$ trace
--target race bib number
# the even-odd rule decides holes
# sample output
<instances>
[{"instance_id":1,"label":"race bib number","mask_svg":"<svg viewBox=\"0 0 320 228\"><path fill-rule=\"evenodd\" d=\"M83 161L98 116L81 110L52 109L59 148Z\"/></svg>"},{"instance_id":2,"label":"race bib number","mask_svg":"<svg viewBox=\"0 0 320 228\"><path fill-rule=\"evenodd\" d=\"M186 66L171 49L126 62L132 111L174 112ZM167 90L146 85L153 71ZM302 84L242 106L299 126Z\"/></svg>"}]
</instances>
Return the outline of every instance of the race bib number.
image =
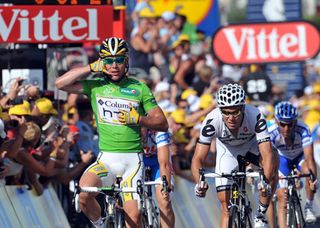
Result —
<instances>
[{"instance_id":1,"label":"race bib number","mask_svg":"<svg viewBox=\"0 0 320 228\"><path fill-rule=\"evenodd\" d=\"M139 108L139 104L137 101L127 100L125 99L113 98L97 97L97 105L98 123L101 124L115 124L119 125L123 124L119 122L117 116L120 112L120 110L130 111L130 102L137 111Z\"/></svg>"}]
</instances>

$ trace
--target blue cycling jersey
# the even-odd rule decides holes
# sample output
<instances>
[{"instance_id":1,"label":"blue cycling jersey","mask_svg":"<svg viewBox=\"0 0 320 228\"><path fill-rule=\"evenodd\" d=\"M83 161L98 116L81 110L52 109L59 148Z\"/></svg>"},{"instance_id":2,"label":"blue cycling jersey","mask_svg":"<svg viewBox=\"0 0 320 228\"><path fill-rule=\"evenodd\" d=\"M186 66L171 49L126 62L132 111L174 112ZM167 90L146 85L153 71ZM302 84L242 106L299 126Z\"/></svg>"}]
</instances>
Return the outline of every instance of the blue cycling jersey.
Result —
<instances>
[{"instance_id":1,"label":"blue cycling jersey","mask_svg":"<svg viewBox=\"0 0 320 228\"><path fill-rule=\"evenodd\" d=\"M147 129L145 129L142 133L142 138L144 154L144 164L145 166L149 166L151 169L151 176L152 180L156 180L156 179L160 178L160 172L158 158L157 159L158 148L170 144L170 134L167 132L158 132L153 130Z\"/></svg>"},{"instance_id":2,"label":"blue cycling jersey","mask_svg":"<svg viewBox=\"0 0 320 228\"><path fill-rule=\"evenodd\" d=\"M301 121L297 121L297 122L293 130L292 139L293 143L289 146L286 145L284 138L280 133L280 131L279 126L275 123L274 123L270 126L268 130L269 130L271 141L273 145L277 150L279 154L280 155L292 160L303 154L303 149L308 146L312 144L313 141L311 135L310 131L306 124L305 124Z\"/></svg>"}]
</instances>

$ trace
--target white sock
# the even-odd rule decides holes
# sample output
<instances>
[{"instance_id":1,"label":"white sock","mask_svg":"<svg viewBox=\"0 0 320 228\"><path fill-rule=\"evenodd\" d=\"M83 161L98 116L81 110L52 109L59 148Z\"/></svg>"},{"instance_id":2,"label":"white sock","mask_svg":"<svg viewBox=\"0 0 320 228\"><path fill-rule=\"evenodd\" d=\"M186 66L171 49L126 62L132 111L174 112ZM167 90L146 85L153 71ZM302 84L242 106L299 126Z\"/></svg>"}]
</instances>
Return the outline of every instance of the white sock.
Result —
<instances>
[{"instance_id":1,"label":"white sock","mask_svg":"<svg viewBox=\"0 0 320 228\"><path fill-rule=\"evenodd\" d=\"M306 199L306 206L308 206L312 208L313 204L313 200Z\"/></svg>"},{"instance_id":2,"label":"white sock","mask_svg":"<svg viewBox=\"0 0 320 228\"><path fill-rule=\"evenodd\" d=\"M94 221L91 221L95 228L104 228L104 223L102 217L100 217L97 221L93 222Z\"/></svg>"}]
</instances>

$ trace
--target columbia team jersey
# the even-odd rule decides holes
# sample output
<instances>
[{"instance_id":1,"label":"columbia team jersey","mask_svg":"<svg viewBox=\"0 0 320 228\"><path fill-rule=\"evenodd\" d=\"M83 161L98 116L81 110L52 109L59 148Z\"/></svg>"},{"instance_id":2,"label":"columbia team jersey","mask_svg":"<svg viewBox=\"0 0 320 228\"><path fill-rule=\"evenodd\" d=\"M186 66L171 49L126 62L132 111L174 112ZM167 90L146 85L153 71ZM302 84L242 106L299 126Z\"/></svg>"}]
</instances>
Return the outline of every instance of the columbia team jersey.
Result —
<instances>
[{"instance_id":1,"label":"columbia team jersey","mask_svg":"<svg viewBox=\"0 0 320 228\"><path fill-rule=\"evenodd\" d=\"M140 131L140 125L124 125L118 121L117 116L120 110L130 111L130 104L137 109L140 115L144 115L150 110L157 107L157 104L153 95L147 85L137 80L127 77L118 83L110 83L107 79L85 80L81 81L84 92L91 101L92 108L95 114L99 136L99 148L101 151L116 152L141 152L142 150Z\"/></svg>"}]
</instances>

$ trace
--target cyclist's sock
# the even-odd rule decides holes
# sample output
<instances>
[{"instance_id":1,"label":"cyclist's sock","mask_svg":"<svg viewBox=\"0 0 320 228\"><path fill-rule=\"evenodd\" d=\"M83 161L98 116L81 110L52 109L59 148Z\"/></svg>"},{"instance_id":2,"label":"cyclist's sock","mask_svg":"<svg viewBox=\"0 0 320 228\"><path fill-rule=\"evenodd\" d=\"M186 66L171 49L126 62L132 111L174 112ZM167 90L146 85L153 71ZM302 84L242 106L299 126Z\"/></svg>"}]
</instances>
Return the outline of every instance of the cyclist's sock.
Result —
<instances>
[{"instance_id":1,"label":"cyclist's sock","mask_svg":"<svg viewBox=\"0 0 320 228\"><path fill-rule=\"evenodd\" d=\"M104 226L104 222L101 216L98 220L93 222L94 221L91 221L95 228L103 228Z\"/></svg>"},{"instance_id":2,"label":"cyclist's sock","mask_svg":"<svg viewBox=\"0 0 320 228\"><path fill-rule=\"evenodd\" d=\"M306 203L305 206L308 207L312 208L313 206L313 200L306 199Z\"/></svg>"},{"instance_id":3,"label":"cyclist's sock","mask_svg":"<svg viewBox=\"0 0 320 228\"><path fill-rule=\"evenodd\" d=\"M267 210L269 205L266 205L262 203L259 201L258 213L260 213L264 215L265 214Z\"/></svg>"}]
</instances>

